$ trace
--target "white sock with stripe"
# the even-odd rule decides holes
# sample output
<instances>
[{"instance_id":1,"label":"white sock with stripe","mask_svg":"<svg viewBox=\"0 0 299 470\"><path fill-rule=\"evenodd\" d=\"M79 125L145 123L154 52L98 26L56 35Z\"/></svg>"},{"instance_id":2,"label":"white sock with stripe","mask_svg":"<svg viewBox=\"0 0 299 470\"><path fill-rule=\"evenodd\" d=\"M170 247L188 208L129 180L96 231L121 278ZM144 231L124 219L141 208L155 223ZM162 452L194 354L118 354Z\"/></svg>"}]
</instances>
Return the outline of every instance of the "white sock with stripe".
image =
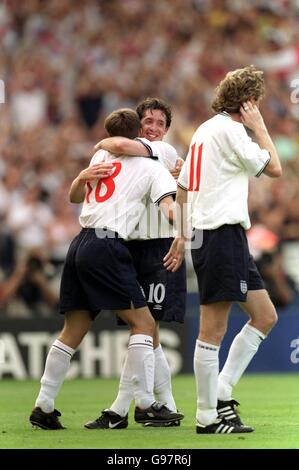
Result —
<instances>
[{"instance_id":1,"label":"white sock with stripe","mask_svg":"<svg viewBox=\"0 0 299 470\"><path fill-rule=\"evenodd\" d=\"M227 359L221 372L218 378L218 400L227 401L232 399L232 394L233 386L235 386L244 372L253 357L256 353L261 343L267 336L247 323L242 329L239 334L237 334L232 343L229 351Z\"/></svg>"},{"instance_id":2,"label":"white sock with stripe","mask_svg":"<svg viewBox=\"0 0 299 470\"><path fill-rule=\"evenodd\" d=\"M196 382L197 396L197 411L196 416L197 422L203 425L208 425L212 423L216 420L218 414L216 409L217 405L217 384L219 369L219 347L199 340L197 339L194 354L194 370Z\"/></svg>"},{"instance_id":3,"label":"white sock with stripe","mask_svg":"<svg viewBox=\"0 0 299 470\"><path fill-rule=\"evenodd\" d=\"M53 412L55 399L65 378L70 365L70 362L75 350L56 339L51 348L47 356L44 373L40 381L41 385L40 391L35 403L35 407L40 407L44 412L48 413Z\"/></svg>"},{"instance_id":4,"label":"white sock with stripe","mask_svg":"<svg viewBox=\"0 0 299 470\"><path fill-rule=\"evenodd\" d=\"M128 348L128 358L127 362L130 366L135 401L137 406L142 409L150 407L155 400L153 395L154 379L154 363L153 342L152 337L141 334L135 334L130 337Z\"/></svg>"},{"instance_id":5,"label":"white sock with stripe","mask_svg":"<svg viewBox=\"0 0 299 470\"><path fill-rule=\"evenodd\" d=\"M156 400L160 402L165 404L171 410L176 412L177 410L175 401L172 393L171 374L169 366L163 350L160 344L154 351L155 366L154 373L154 392Z\"/></svg>"}]
</instances>

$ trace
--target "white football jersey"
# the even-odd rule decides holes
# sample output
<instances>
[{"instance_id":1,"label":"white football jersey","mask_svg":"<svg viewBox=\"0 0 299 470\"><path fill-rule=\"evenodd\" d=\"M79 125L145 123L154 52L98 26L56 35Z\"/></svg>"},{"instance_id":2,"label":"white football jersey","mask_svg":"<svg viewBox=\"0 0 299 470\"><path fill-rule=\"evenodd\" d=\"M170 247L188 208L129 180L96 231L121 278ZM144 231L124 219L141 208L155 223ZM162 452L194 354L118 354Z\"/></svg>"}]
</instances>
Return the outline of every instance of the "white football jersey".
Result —
<instances>
[{"instance_id":1,"label":"white football jersey","mask_svg":"<svg viewBox=\"0 0 299 470\"><path fill-rule=\"evenodd\" d=\"M157 205L166 195L173 195L176 191L176 185L174 180L170 174L158 161L154 161L147 157L116 157L105 150L99 150L91 159L90 166L104 161L113 163L114 169L113 174L108 177L94 181L87 182L86 194L79 220L82 227L89 228L107 228L119 234L122 238L127 239L138 223L142 214L146 208L144 204L149 199Z\"/></svg>"},{"instance_id":2,"label":"white football jersey","mask_svg":"<svg viewBox=\"0 0 299 470\"><path fill-rule=\"evenodd\" d=\"M159 208L149 200L146 204L146 208L141 217L138 225L130 236L130 239L146 239L169 238L174 236L174 227L170 224L165 216ZM179 157L174 147L165 142L159 141L150 141L144 138L138 138L148 149L151 155L158 157L158 161L169 171L175 168L176 161ZM163 178L162 174L157 177ZM175 183L174 178L169 174Z\"/></svg>"},{"instance_id":3,"label":"white football jersey","mask_svg":"<svg viewBox=\"0 0 299 470\"><path fill-rule=\"evenodd\" d=\"M227 112L216 115L198 127L192 138L188 154L178 180L178 185L188 191L188 200L190 204L191 222L193 227L199 229L215 229L225 224L240 224L246 229L250 228L250 221L248 211L248 179L250 175L259 176L263 171L270 159L268 151L259 147L247 134L243 124L232 120Z\"/></svg>"}]
</instances>

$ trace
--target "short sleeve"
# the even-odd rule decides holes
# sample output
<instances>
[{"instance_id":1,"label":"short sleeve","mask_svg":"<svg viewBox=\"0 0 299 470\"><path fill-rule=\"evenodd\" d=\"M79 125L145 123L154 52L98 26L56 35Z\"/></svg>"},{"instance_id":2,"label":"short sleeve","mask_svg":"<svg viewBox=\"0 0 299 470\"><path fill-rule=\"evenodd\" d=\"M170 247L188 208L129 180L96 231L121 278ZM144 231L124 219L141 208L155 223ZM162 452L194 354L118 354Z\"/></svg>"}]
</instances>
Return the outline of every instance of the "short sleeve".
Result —
<instances>
[{"instance_id":1,"label":"short sleeve","mask_svg":"<svg viewBox=\"0 0 299 470\"><path fill-rule=\"evenodd\" d=\"M108 154L108 152L102 149L100 149L94 154L90 161L89 166L90 167L98 163L103 162L105 161Z\"/></svg>"},{"instance_id":2,"label":"short sleeve","mask_svg":"<svg viewBox=\"0 0 299 470\"><path fill-rule=\"evenodd\" d=\"M170 171L174 169L176 161L179 157L174 147L169 144L165 142L159 141L150 141L146 139L142 138L137 139L142 142L146 147L151 149L151 155L158 157L159 162L166 168Z\"/></svg>"},{"instance_id":3,"label":"short sleeve","mask_svg":"<svg viewBox=\"0 0 299 470\"><path fill-rule=\"evenodd\" d=\"M151 146L151 142L144 138L142 138L138 137L133 140L138 141L143 144L143 146L147 149L149 153L149 157L151 157L153 159L158 159L158 156L153 155L153 151Z\"/></svg>"},{"instance_id":4,"label":"short sleeve","mask_svg":"<svg viewBox=\"0 0 299 470\"><path fill-rule=\"evenodd\" d=\"M253 141L247 134L243 126L238 126L234 133L230 133L229 137L234 151L240 161L250 175L256 176L260 176L263 171L270 160L270 155L268 151L264 149L261 149L259 145Z\"/></svg>"},{"instance_id":5,"label":"short sleeve","mask_svg":"<svg viewBox=\"0 0 299 470\"><path fill-rule=\"evenodd\" d=\"M169 172L169 171L164 168L159 162L155 163L157 167L152 175L152 183L150 193L150 197L153 202L157 204L165 197L171 195L175 195L177 187L174 179Z\"/></svg>"},{"instance_id":6,"label":"short sleeve","mask_svg":"<svg viewBox=\"0 0 299 470\"><path fill-rule=\"evenodd\" d=\"M178 180L178 186L185 190L189 189L188 188L188 172L187 170L189 158L188 159L189 154L188 154L186 159L180 172L180 174Z\"/></svg>"}]
</instances>

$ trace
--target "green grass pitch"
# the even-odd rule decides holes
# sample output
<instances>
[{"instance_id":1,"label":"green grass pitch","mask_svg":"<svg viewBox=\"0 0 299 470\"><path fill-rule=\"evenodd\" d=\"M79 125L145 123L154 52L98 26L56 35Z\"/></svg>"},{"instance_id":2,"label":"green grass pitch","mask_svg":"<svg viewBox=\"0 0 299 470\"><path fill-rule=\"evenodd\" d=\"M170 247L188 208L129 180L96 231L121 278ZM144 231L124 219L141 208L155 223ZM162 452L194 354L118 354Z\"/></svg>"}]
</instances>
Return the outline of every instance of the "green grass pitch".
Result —
<instances>
[{"instance_id":1,"label":"green grass pitch","mask_svg":"<svg viewBox=\"0 0 299 470\"><path fill-rule=\"evenodd\" d=\"M117 390L118 380L96 379L92 380L80 379L65 381L55 406L62 412L62 422L68 429L60 431L48 431L32 428L28 420L40 384L36 381L22 381L2 380L0 384L0 445L1 449L238 449L299 449L299 379L297 374L267 375L248 375L244 376L236 388L235 397L241 404L240 410L243 421L255 427L255 432L250 434L230 435L196 435L195 430L195 383L192 375L178 376L173 379L173 387L178 407L186 415L180 427L166 428L145 428L135 423L133 417L133 405L130 411L128 428L123 430L87 430L82 426L86 421L97 417L102 409L109 406L113 400Z\"/></svg>"}]
</instances>

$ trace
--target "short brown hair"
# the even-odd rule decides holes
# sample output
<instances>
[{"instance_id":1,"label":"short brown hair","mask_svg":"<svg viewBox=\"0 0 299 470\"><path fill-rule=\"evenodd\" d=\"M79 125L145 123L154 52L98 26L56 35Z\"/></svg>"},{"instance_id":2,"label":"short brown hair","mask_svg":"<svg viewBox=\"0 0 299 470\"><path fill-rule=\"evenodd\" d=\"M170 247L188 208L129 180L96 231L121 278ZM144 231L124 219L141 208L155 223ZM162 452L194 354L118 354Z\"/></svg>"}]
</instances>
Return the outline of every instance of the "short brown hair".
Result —
<instances>
[{"instance_id":1,"label":"short brown hair","mask_svg":"<svg viewBox=\"0 0 299 470\"><path fill-rule=\"evenodd\" d=\"M265 93L265 88L263 76L263 72L257 69L252 65L243 68L228 72L224 79L220 83L216 89L216 96L212 104L212 108L216 113L223 111L230 113L239 113L241 104L253 97L257 101L263 97Z\"/></svg>"},{"instance_id":2,"label":"short brown hair","mask_svg":"<svg viewBox=\"0 0 299 470\"><path fill-rule=\"evenodd\" d=\"M131 109L127 108L123 108L114 111L106 117L104 122L104 126L107 132L111 136L119 136L126 137L132 139L138 136L140 128L140 120L137 112Z\"/></svg>"},{"instance_id":3,"label":"short brown hair","mask_svg":"<svg viewBox=\"0 0 299 470\"><path fill-rule=\"evenodd\" d=\"M171 124L172 118L172 114L170 106L163 100L159 98L152 98L148 97L142 101L138 104L136 110L139 116L140 120L144 117L145 111L150 110L155 110L157 109L161 111L165 114L166 120L166 128L169 128Z\"/></svg>"}]
</instances>

